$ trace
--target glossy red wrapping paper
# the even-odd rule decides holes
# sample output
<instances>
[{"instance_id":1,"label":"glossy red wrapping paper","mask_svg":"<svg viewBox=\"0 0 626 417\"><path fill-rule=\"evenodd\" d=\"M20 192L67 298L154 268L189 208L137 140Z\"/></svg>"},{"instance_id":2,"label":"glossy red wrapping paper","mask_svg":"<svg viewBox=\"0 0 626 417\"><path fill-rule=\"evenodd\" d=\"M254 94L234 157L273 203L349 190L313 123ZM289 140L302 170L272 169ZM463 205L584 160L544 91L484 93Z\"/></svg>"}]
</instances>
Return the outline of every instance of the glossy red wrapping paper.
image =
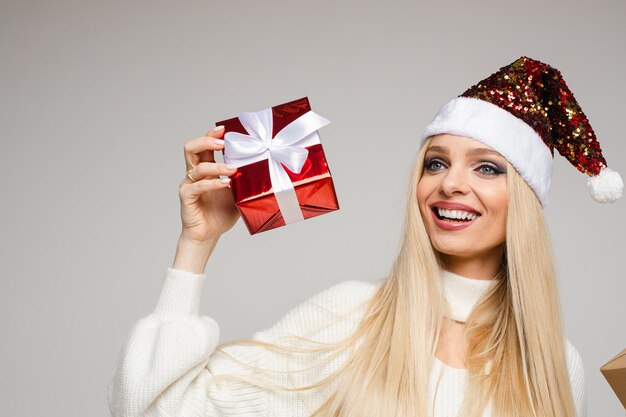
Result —
<instances>
[{"instance_id":1,"label":"glossy red wrapping paper","mask_svg":"<svg viewBox=\"0 0 626 417\"><path fill-rule=\"evenodd\" d=\"M236 173L230 177L231 181L230 186L236 205L248 230L251 235L283 226L285 222L282 216L272 188L267 159L238 167ZM299 174L290 171L285 165L281 164L289 176L293 184L304 219L315 217L339 209L338 202L332 178L321 143L305 147L309 152L308 157ZM287 125L311 109L307 96L299 99L277 105L272 107L273 125L272 138ZM228 132L248 133L237 117L216 122L216 126L225 125L224 135Z\"/></svg>"}]
</instances>

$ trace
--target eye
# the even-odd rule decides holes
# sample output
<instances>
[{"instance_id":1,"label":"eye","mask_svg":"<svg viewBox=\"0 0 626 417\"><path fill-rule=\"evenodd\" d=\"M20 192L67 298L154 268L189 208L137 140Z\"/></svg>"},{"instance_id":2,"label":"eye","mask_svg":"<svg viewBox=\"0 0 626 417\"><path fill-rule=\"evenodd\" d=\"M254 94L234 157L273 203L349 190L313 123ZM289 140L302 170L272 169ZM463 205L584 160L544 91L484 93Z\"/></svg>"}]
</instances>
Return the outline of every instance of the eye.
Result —
<instances>
[{"instance_id":1,"label":"eye","mask_svg":"<svg viewBox=\"0 0 626 417\"><path fill-rule=\"evenodd\" d=\"M476 168L480 171L479 172L486 175L495 176L503 173L504 172L497 167L493 165L489 164L483 164Z\"/></svg>"},{"instance_id":2,"label":"eye","mask_svg":"<svg viewBox=\"0 0 626 417\"><path fill-rule=\"evenodd\" d=\"M441 169L445 166L442 161L441 161L437 159L431 159L426 161L426 165L425 166L428 171L436 171Z\"/></svg>"}]
</instances>

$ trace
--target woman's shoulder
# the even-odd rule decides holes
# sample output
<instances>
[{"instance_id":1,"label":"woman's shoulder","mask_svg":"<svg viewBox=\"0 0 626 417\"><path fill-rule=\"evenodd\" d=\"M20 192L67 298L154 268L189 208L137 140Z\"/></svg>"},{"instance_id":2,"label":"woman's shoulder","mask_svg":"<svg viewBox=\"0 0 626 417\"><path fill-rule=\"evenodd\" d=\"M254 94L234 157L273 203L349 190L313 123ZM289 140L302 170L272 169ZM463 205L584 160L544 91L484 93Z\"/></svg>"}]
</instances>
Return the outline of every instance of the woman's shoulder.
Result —
<instances>
[{"instance_id":1,"label":"woman's shoulder","mask_svg":"<svg viewBox=\"0 0 626 417\"><path fill-rule=\"evenodd\" d=\"M316 293L308 298L301 304L321 306L330 310L336 313L344 313L355 305L368 300L374 293L376 289L380 286L381 282L368 281L362 280L351 279L341 281L330 286Z\"/></svg>"},{"instance_id":2,"label":"woman's shoulder","mask_svg":"<svg viewBox=\"0 0 626 417\"><path fill-rule=\"evenodd\" d=\"M383 281L373 281L350 279L340 281L314 293L297 303L291 308L270 327L255 333L255 338L268 341L282 335L295 335L308 337L320 329L331 329L331 335L342 336L357 323L363 312L363 308Z\"/></svg>"}]
</instances>

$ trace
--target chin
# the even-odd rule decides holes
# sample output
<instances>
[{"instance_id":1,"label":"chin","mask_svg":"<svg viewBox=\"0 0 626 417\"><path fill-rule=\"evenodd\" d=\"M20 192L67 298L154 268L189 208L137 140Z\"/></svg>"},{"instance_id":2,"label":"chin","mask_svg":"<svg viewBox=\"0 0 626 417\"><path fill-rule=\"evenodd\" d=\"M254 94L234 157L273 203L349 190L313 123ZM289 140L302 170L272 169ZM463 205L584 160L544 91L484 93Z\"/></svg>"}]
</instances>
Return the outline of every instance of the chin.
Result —
<instances>
[{"instance_id":1,"label":"chin","mask_svg":"<svg viewBox=\"0 0 626 417\"><path fill-rule=\"evenodd\" d=\"M430 239L434 249L444 255L462 258L477 258L485 256L489 254L493 251L501 247L501 243L478 247L474 244L478 239L458 239L454 239L454 241L439 241L435 239Z\"/></svg>"},{"instance_id":2,"label":"chin","mask_svg":"<svg viewBox=\"0 0 626 417\"><path fill-rule=\"evenodd\" d=\"M478 257L485 253L485 250L477 250L474 246L473 248L461 246L445 246L433 245L434 249L444 255L455 257L468 258Z\"/></svg>"}]
</instances>

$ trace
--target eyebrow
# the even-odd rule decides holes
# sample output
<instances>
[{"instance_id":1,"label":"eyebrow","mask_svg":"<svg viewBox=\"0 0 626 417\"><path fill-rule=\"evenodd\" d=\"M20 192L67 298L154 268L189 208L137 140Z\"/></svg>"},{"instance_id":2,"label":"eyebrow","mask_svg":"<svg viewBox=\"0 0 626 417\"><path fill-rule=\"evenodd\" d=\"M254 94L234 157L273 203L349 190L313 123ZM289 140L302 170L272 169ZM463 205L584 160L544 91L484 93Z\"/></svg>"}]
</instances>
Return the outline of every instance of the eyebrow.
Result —
<instances>
[{"instance_id":1,"label":"eyebrow","mask_svg":"<svg viewBox=\"0 0 626 417\"><path fill-rule=\"evenodd\" d=\"M485 148L473 148L467 151L467 155L480 155L491 154L501 156L501 154L491 149ZM448 155L448 148L441 146L433 145L428 148L427 151L437 151Z\"/></svg>"}]
</instances>

